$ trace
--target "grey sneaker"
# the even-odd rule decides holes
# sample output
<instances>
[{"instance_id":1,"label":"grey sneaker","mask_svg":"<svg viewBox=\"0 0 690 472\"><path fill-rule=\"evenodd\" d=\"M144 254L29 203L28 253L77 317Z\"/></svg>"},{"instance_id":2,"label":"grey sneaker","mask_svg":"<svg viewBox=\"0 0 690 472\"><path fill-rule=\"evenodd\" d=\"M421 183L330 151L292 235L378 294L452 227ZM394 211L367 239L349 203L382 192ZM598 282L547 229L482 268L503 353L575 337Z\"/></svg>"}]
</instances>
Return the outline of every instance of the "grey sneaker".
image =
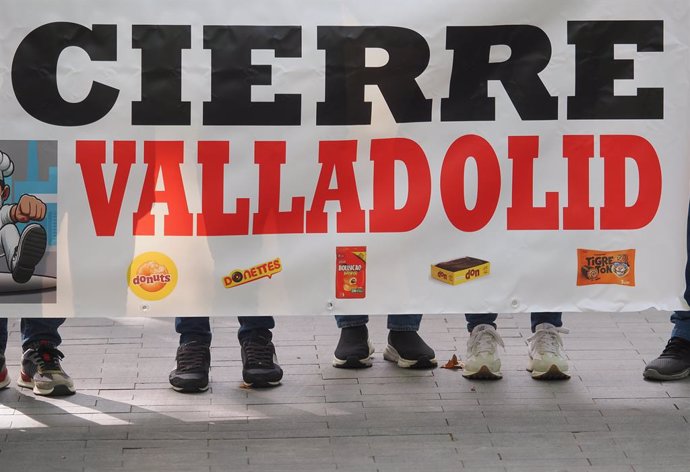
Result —
<instances>
[{"instance_id":1,"label":"grey sneaker","mask_svg":"<svg viewBox=\"0 0 690 472\"><path fill-rule=\"evenodd\" d=\"M563 343L560 334L567 334L569 330L547 323L543 323L536 326L534 335L527 339L529 350L529 361L527 369L532 374L532 378L539 380L565 380L570 378L568 371L569 367L567 361L562 355L561 350Z\"/></svg>"},{"instance_id":2,"label":"grey sneaker","mask_svg":"<svg viewBox=\"0 0 690 472\"><path fill-rule=\"evenodd\" d=\"M690 341L684 339L679 337L672 337L668 342L664 350L659 357L651 361L645 368L643 372L643 377L647 379L660 380L675 380L682 379L690 375Z\"/></svg>"},{"instance_id":3,"label":"grey sneaker","mask_svg":"<svg viewBox=\"0 0 690 472\"><path fill-rule=\"evenodd\" d=\"M173 389L176 391L187 393L207 391L209 387L210 353L210 348L208 344L195 340L181 344L178 348L176 354L176 368L169 373L169 381Z\"/></svg>"},{"instance_id":4,"label":"grey sneaker","mask_svg":"<svg viewBox=\"0 0 690 472\"><path fill-rule=\"evenodd\" d=\"M501 362L497 352L497 346L505 347L500 336L492 325L484 324L480 324L473 329L467 344L467 353L462 374L465 378L484 380L497 380L502 378L501 367Z\"/></svg>"},{"instance_id":5,"label":"grey sneaker","mask_svg":"<svg viewBox=\"0 0 690 472\"><path fill-rule=\"evenodd\" d=\"M18 385L25 388L32 388L35 394L46 396L61 396L74 394L76 390L73 381L60 365L60 361L65 355L49 342L41 341L29 346L23 354L21 364L21 370Z\"/></svg>"}]
</instances>

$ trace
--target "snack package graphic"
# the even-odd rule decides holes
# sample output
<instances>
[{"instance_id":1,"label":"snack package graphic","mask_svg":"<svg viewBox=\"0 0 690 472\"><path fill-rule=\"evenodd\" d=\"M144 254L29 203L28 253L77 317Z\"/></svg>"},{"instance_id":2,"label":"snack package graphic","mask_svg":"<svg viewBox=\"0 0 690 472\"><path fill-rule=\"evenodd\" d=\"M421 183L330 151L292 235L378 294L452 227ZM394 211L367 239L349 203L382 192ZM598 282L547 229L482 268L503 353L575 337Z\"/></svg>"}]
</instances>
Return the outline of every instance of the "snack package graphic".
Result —
<instances>
[{"instance_id":1,"label":"snack package graphic","mask_svg":"<svg viewBox=\"0 0 690 472\"><path fill-rule=\"evenodd\" d=\"M635 249L626 249L622 250L606 251L587 249L577 249L578 261L578 266L577 285L614 284L629 286L635 286Z\"/></svg>"},{"instance_id":2,"label":"snack package graphic","mask_svg":"<svg viewBox=\"0 0 690 472\"><path fill-rule=\"evenodd\" d=\"M336 267L335 288L336 298L343 299L348 299L365 298L366 294L366 246L343 246L341 247L336 247Z\"/></svg>"},{"instance_id":3,"label":"snack package graphic","mask_svg":"<svg viewBox=\"0 0 690 472\"><path fill-rule=\"evenodd\" d=\"M451 285L457 285L478 278L486 276L490 274L490 262L472 257L464 257L457 259L438 263L431 266L431 276L435 279Z\"/></svg>"}]
</instances>

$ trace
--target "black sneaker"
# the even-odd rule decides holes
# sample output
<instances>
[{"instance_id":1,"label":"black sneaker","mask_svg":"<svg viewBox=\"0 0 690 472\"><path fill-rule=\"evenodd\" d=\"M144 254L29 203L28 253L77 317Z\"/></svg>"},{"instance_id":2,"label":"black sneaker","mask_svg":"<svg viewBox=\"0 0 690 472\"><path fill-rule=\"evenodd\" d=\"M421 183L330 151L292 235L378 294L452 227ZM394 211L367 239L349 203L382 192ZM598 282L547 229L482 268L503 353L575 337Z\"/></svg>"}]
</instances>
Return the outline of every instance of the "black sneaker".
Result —
<instances>
[{"instance_id":1,"label":"black sneaker","mask_svg":"<svg viewBox=\"0 0 690 472\"><path fill-rule=\"evenodd\" d=\"M170 372L169 381L173 389L180 392L189 393L206 391L209 387L210 351L209 345L198 341L190 341L180 345L177 350L176 357L176 369Z\"/></svg>"},{"instance_id":2,"label":"black sneaker","mask_svg":"<svg viewBox=\"0 0 690 472\"><path fill-rule=\"evenodd\" d=\"M75 388L72 380L60 365L60 360L64 358L64 354L53 345L45 340L28 346L22 357L20 375L18 385L25 388L31 388L36 395L51 396L58 396L75 394Z\"/></svg>"},{"instance_id":3,"label":"black sneaker","mask_svg":"<svg viewBox=\"0 0 690 472\"><path fill-rule=\"evenodd\" d=\"M643 377L647 379L662 380L678 380L690 376L690 341L684 339L679 337L672 337L668 342L664 350L660 356L650 362L645 368L643 372Z\"/></svg>"},{"instance_id":4,"label":"black sneaker","mask_svg":"<svg viewBox=\"0 0 690 472\"><path fill-rule=\"evenodd\" d=\"M6 387L10 384L10 380L7 369L4 354L0 354L0 390Z\"/></svg>"},{"instance_id":5,"label":"black sneaker","mask_svg":"<svg viewBox=\"0 0 690 472\"><path fill-rule=\"evenodd\" d=\"M240 341L241 347L241 354L243 367L242 372L243 379L246 385L259 388L277 386L280 382L283 376L283 372L281 368L277 363L277 358L274 345L271 341L272 336L270 331L266 330L258 333L255 332L246 336Z\"/></svg>"},{"instance_id":6,"label":"black sneaker","mask_svg":"<svg viewBox=\"0 0 690 472\"><path fill-rule=\"evenodd\" d=\"M371 357L374 352L374 348L369 339L367 325L342 328L339 340L333 357L332 366L339 368L352 368L354 369L371 367L372 363Z\"/></svg>"},{"instance_id":7,"label":"black sneaker","mask_svg":"<svg viewBox=\"0 0 690 472\"><path fill-rule=\"evenodd\" d=\"M390 330L388 337L388 344L385 349L383 355L384 359L392 362L396 362L399 367L406 368L433 368L437 367L437 361L435 357L435 353L415 331L394 331Z\"/></svg>"},{"instance_id":8,"label":"black sneaker","mask_svg":"<svg viewBox=\"0 0 690 472\"><path fill-rule=\"evenodd\" d=\"M32 276L37 265L45 253L47 241L46 231L41 224L31 223L22 231L17 248L16 248L11 262L12 274L13 279L18 283L26 283Z\"/></svg>"}]
</instances>

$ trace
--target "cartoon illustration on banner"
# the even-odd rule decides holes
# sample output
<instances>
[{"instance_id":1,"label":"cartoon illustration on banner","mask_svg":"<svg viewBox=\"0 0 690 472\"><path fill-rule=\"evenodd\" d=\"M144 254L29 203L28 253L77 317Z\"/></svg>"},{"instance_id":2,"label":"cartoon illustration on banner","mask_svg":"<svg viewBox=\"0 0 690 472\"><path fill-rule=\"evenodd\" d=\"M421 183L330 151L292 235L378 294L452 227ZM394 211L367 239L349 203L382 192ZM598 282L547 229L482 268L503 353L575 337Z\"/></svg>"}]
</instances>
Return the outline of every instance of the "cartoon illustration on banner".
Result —
<instances>
[{"instance_id":1,"label":"cartoon illustration on banner","mask_svg":"<svg viewBox=\"0 0 690 472\"><path fill-rule=\"evenodd\" d=\"M0 261L0 303L20 302L29 303L47 303L55 301L54 291L56 287L55 258L57 174L55 143L19 142L0 141L0 196L2 203L0 210L0 250L2 254Z\"/></svg>"}]
</instances>

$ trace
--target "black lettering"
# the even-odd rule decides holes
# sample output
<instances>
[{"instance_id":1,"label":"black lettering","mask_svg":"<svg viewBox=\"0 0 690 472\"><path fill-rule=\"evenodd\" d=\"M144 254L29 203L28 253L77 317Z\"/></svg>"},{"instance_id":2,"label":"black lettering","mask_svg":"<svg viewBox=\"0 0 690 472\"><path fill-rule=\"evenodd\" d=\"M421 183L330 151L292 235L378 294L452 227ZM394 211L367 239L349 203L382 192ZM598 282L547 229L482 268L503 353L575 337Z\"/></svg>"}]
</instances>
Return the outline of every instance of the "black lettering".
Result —
<instances>
[{"instance_id":1,"label":"black lettering","mask_svg":"<svg viewBox=\"0 0 690 472\"><path fill-rule=\"evenodd\" d=\"M142 60L141 73L141 101L132 103L132 125L190 125L190 103L181 101L181 50L191 48L191 27L187 25L172 26L162 25L134 25L132 29L132 44L133 48L142 50L141 55Z\"/></svg>"},{"instance_id":2,"label":"black lettering","mask_svg":"<svg viewBox=\"0 0 690 472\"><path fill-rule=\"evenodd\" d=\"M502 25L492 26L447 27L446 47L454 53L449 96L441 102L441 121L495 121L495 99L488 96L488 80L499 80L504 88L518 113L523 120L557 120L558 108L558 98L551 96L538 75L548 65L551 55L551 44L545 32L537 27L529 25ZM495 45L504 45L510 47L511 55L506 61L495 63L490 62L490 48Z\"/></svg>"},{"instance_id":3,"label":"black lettering","mask_svg":"<svg viewBox=\"0 0 690 472\"><path fill-rule=\"evenodd\" d=\"M567 119L663 119L663 88L639 88L636 96L614 96L614 79L634 79L634 60L614 59L614 44L635 44L639 52L663 52L663 21L568 21L568 44L575 44L576 52L576 78L575 95L568 98Z\"/></svg>"},{"instance_id":4,"label":"black lettering","mask_svg":"<svg viewBox=\"0 0 690 472\"><path fill-rule=\"evenodd\" d=\"M383 96L396 122L431 122L432 99L426 99L415 79L427 68L430 56L429 46L421 34L409 29L389 26L355 27L320 26L318 30L318 49L326 50L325 101L317 104L317 125L366 125L371 123L371 103L364 101L364 85L377 85ZM382 48L388 53L388 62L380 67L365 67L366 48Z\"/></svg>"},{"instance_id":5,"label":"black lettering","mask_svg":"<svg viewBox=\"0 0 690 472\"><path fill-rule=\"evenodd\" d=\"M211 101L203 104L203 125L299 125L301 121L301 97L297 94L275 94L275 102L251 102L251 85L271 85L271 65L254 65L251 61L251 51L257 49L270 49L275 51L276 57L301 57L301 26L204 26L204 48L212 50Z\"/></svg>"},{"instance_id":6,"label":"black lettering","mask_svg":"<svg viewBox=\"0 0 690 472\"><path fill-rule=\"evenodd\" d=\"M85 99L77 103L65 101L59 93L57 82L57 64L62 51L69 47L77 47L83 49L93 61L115 61L117 57L116 38L117 34L116 25L95 25L90 29L78 24L62 22L56 22L41 26L29 33L19 45L14 56L12 67L12 81L14 92L18 101L25 111L36 119L49 124L61 126L80 126L92 123L102 118L112 109L119 94L119 90L94 81Z\"/></svg>"}]
</instances>

